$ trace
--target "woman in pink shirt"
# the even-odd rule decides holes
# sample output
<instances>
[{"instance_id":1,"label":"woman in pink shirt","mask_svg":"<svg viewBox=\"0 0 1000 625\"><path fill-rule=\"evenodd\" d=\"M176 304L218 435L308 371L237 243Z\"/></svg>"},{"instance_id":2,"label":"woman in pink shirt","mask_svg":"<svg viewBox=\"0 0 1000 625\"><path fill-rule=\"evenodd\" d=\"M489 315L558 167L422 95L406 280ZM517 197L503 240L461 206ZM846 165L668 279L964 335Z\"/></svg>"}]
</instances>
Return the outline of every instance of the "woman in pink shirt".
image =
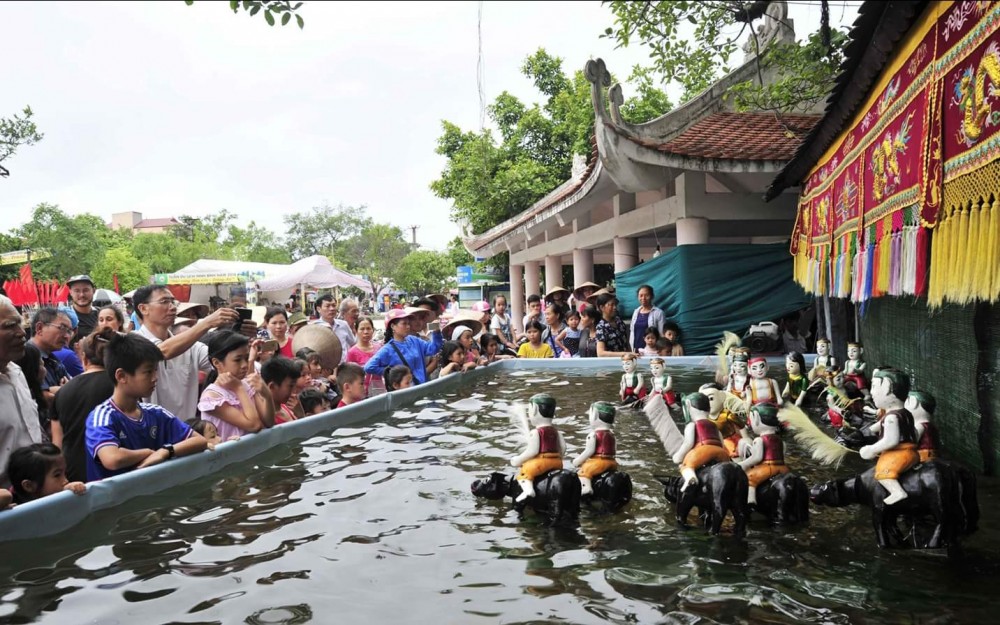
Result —
<instances>
[{"instance_id":1,"label":"woman in pink shirt","mask_svg":"<svg viewBox=\"0 0 1000 625\"><path fill-rule=\"evenodd\" d=\"M350 348L347 354L346 362L354 363L363 367L374 354L382 347L381 343L373 342L374 330L373 321L368 317L361 317L358 322L355 332L359 342ZM364 384L366 395L370 395L370 387L374 384L377 390L383 388L380 376L366 374Z\"/></svg>"}]
</instances>

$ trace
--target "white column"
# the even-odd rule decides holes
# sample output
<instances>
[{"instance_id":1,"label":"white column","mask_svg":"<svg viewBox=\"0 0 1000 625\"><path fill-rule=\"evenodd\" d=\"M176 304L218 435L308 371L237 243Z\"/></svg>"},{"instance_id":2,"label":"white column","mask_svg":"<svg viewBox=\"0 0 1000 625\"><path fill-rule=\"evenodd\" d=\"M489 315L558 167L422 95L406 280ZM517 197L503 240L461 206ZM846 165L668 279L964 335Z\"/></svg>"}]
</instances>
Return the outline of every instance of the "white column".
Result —
<instances>
[{"instance_id":1,"label":"white column","mask_svg":"<svg viewBox=\"0 0 1000 625\"><path fill-rule=\"evenodd\" d=\"M614 270L617 273L627 270L635 266L638 262L638 239L629 237L615 237L613 241L614 251Z\"/></svg>"},{"instance_id":2,"label":"white column","mask_svg":"<svg viewBox=\"0 0 1000 625\"><path fill-rule=\"evenodd\" d=\"M686 218L679 219L676 223L677 245L698 244L704 244L708 243L709 237L709 223L706 218L698 217Z\"/></svg>"},{"instance_id":3,"label":"white column","mask_svg":"<svg viewBox=\"0 0 1000 625\"><path fill-rule=\"evenodd\" d=\"M575 249L573 252L573 269L574 283L570 290L583 283L593 281L594 269L593 250L587 249Z\"/></svg>"},{"instance_id":4,"label":"white column","mask_svg":"<svg viewBox=\"0 0 1000 625\"><path fill-rule=\"evenodd\" d=\"M562 286L562 262L560 256L545 256L545 293L555 287Z\"/></svg>"},{"instance_id":5,"label":"white column","mask_svg":"<svg viewBox=\"0 0 1000 625\"><path fill-rule=\"evenodd\" d=\"M539 261L526 261L524 264L524 278L525 286L524 299L531 295L541 295L540 282Z\"/></svg>"},{"instance_id":6,"label":"white column","mask_svg":"<svg viewBox=\"0 0 1000 625\"><path fill-rule=\"evenodd\" d=\"M520 326L523 318L525 297L524 292L524 286L522 282L524 266L512 264L509 267L510 295L509 302L509 310L513 323L514 327L523 332L523 330Z\"/></svg>"}]
</instances>

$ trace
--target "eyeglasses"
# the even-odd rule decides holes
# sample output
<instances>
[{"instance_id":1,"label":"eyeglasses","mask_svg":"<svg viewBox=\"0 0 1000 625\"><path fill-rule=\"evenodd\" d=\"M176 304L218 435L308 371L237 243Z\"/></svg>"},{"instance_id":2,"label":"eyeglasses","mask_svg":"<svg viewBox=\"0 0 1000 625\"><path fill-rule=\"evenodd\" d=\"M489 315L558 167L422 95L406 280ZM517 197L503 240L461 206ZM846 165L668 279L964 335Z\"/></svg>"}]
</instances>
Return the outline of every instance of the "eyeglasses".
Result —
<instances>
[{"instance_id":1,"label":"eyeglasses","mask_svg":"<svg viewBox=\"0 0 1000 625\"><path fill-rule=\"evenodd\" d=\"M169 298L165 298L150 303L156 304L167 307L176 307L179 303L178 299Z\"/></svg>"},{"instance_id":2,"label":"eyeglasses","mask_svg":"<svg viewBox=\"0 0 1000 625\"><path fill-rule=\"evenodd\" d=\"M45 324L45 325L57 328L61 333L68 335L74 333L74 328L64 325L52 323Z\"/></svg>"}]
</instances>

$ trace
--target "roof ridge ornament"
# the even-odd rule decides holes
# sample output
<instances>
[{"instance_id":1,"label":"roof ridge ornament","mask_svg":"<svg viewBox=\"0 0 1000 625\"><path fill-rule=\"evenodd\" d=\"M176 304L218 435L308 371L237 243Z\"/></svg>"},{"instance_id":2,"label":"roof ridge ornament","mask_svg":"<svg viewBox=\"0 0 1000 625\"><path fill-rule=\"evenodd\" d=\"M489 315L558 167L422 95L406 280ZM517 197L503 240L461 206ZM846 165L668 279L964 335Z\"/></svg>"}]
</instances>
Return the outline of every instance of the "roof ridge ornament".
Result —
<instances>
[{"instance_id":1,"label":"roof ridge ornament","mask_svg":"<svg viewBox=\"0 0 1000 625\"><path fill-rule=\"evenodd\" d=\"M600 58L588 60L585 66L584 73L586 78L591 84L591 94L596 116L598 122L609 122L607 112L608 108L605 103L603 89L611 86L611 76L606 67L605 62Z\"/></svg>"}]
</instances>

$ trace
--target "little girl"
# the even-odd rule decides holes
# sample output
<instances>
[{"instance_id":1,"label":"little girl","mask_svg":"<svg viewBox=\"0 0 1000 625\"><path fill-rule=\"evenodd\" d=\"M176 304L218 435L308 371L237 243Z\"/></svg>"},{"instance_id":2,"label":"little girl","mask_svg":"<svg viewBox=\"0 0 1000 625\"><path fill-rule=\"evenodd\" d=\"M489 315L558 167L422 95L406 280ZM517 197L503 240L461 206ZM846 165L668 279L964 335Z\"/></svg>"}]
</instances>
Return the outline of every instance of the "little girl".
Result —
<instances>
[{"instance_id":1,"label":"little girl","mask_svg":"<svg viewBox=\"0 0 1000 625\"><path fill-rule=\"evenodd\" d=\"M200 419L196 419L191 425L191 429L200 434L208 441L208 450L214 450L217 445L223 442L222 438L218 435L218 431L213 423ZM238 440L237 436L234 440Z\"/></svg>"},{"instance_id":2,"label":"little girl","mask_svg":"<svg viewBox=\"0 0 1000 625\"><path fill-rule=\"evenodd\" d=\"M500 340L495 334L485 333L480 338L480 343L482 355L487 364L500 360L511 359L512 356L500 353Z\"/></svg>"},{"instance_id":3,"label":"little girl","mask_svg":"<svg viewBox=\"0 0 1000 625\"><path fill-rule=\"evenodd\" d=\"M198 406L202 419L214 425L220 438L224 440L274 426L275 412L270 392L257 372L248 375L250 368L248 338L231 330L218 330L210 335L208 341L209 357L214 369L205 381L209 384L202 393Z\"/></svg>"},{"instance_id":4,"label":"little girl","mask_svg":"<svg viewBox=\"0 0 1000 625\"><path fill-rule=\"evenodd\" d=\"M580 338L582 333L579 327L581 319L579 312L575 310L571 310L566 319L566 327L562 330L557 337L557 341L561 342L572 357L577 357L579 350L579 346Z\"/></svg>"},{"instance_id":5,"label":"little girl","mask_svg":"<svg viewBox=\"0 0 1000 625\"><path fill-rule=\"evenodd\" d=\"M514 334L510 314L506 312L507 302L505 296L501 295L495 295L493 302L494 314L490 321L488 329L494 333L498 341L508 350L512 353L516 352L517 346L514 340Z\"/></svg>"},{"instance_id":6,"label":"little girl","mask_svg":"<svg viewBox=\"0 0 1000 625\"><path fill-rule=\"evenodd\" d=\"M462 348L465 356L465 362L471 364L473 369L477 364L486 364L486 361L481 361L481 357L478 347L474 340L473 330L467 326L461 325L455 327L452 333L452 341L457 342ZM443 357L446 363L447 357Z\"/></svg>"},{"instance_id":7,"label":"little girl","mask_svg":"<svg viewBox=\"0 0 1000 625\"><path fill-rule=\"evenodd\" d=\"M661 338L656 328L650 325L646 330L644 336L644 340L645 346L639 350L640 356L653 357L660 356L660 351L659 342Z\"/></svg>"},{"instance_id":8,"label":"little girl","mask_svg":"<svg viewBox=\"0 0 1000 625\"><path fill-rule=\"evenodd\" d=\"M87 491L84 482L68 482L66 475L66 461L58 447L50 443L37 443L17 450L11 454L8 466L8 476L12 485L13 502L19 504L38 499L66 490L82 495Z\"/></svg>"},{"instance_id":9,"label":"little girl","mask_svg":"<svg viewBox=\"0 0 1000 625\"><path fill-rule=\"evenodd\" d=\"M475 367L477 363L473 363L466 362L466 352L464 346L458 342L454 341L445 341L442 346L442 361L445 363L440 372L440 377L459 372L463 372Z\"/></svg>"},{"instance_id":10,"label":"little girl","mask_svg":"<svg viewBox=\"0 0 1000 625\"><path fill-rule=\"evenodd\" d=\"M354 363L363 367L368 361L381 347L381 343L372 341L375 331L373 321L367 317L363 317L358 320L356 334L358 342L347 351L346 362ZM376 387L381 387L381 381L378 376L371 374L365 374L364 385L366 396L370 395L370 389L372 382L376 382Z\"/></svg>"},{"instance_id":11,"label":"little girl","mask_svg":"<svg viewBox=\"0 0 1000 625\"><path fill-rule=\"evenodd\" d=\"M522 344L518 350L518 357L523 358L554 358L555 354L551 346L546 343L543 343L541 338L544 327L538 320L528 321L525 330L528 338L528 342Z\"/></svg>"},{"instance_id":12,"label":"little girl","mask_svg":"<svg viewBox=\"0 0 1000 625\"><path fill-rule=\"evenodd\" d=\"M396 365L391 367L386 368L383 373L384 384L387 392L408 388L412 387L413 381L412 371L406 365Z\"/></svg>"}]
</instances>

